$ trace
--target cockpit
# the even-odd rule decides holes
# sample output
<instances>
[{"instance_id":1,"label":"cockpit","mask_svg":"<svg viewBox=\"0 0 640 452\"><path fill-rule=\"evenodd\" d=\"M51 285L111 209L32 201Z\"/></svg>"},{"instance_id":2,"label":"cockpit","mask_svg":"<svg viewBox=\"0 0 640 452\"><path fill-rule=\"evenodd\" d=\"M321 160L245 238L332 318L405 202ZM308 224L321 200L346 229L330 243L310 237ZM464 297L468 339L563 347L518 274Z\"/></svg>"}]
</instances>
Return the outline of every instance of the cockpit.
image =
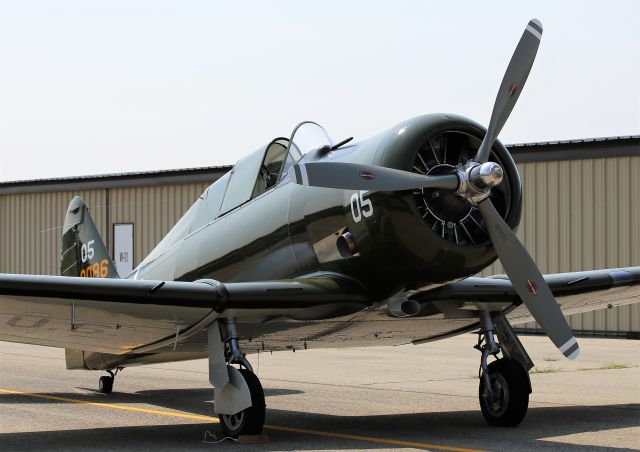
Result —
<instances>
[{"instance_id":1,"label":"cockpit","mask_svg":"<svg viewBox=\"0 0 640 452\"><path fill-rule=\"evenodd\" d=\"M217 215L222 215L271 189L281 182L287 181L288 172L292 165L299 161L306 153L326 146L330 147L334 144L324 129L315 122L306 121L298 125L293 131L289 139L281 137L273 140L267 145L261 148L237 162L231 172L223 202ZM217 182L207 190L216 189Z\"/></svg>"},{"instance_id":2,"label":"cockpit","mask_svg":"<svg viewBox=\"0 0 640 452\"><path fill-rule=\"evenodd\" d=\"M252 194L252 198L261 194L276 185L280 178L281 174L286 173L286 170L294 163L294 159L291 154L287 152L289 140L282 138L278 138L270 143L267 148L254 187Z\"/></svg>"},{"instance_id":3,"label":"cockpit","mask_svg":"<svg viewBox=\"0 0 640 452\"><path fill-rule=\"evenodd\" d=\"M331 148L334 143L323 128L315 122L306 121L297 125L289 138L279 137L238 161L231 170L208 187L167 235L147 257L144 262L149 262L179 241L217 218L226 214L253 199L288 181L288 170L307 153L325 147Z\"/></svg>"}]
</instances>

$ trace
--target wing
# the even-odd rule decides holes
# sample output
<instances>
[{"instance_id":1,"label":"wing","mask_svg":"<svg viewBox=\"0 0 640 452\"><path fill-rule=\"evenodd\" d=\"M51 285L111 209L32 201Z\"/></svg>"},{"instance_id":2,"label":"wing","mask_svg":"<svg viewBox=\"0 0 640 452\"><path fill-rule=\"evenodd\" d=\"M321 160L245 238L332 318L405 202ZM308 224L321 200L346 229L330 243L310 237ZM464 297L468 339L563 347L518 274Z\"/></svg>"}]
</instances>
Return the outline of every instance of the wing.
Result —
<instances>
[{"instance_id":1,"label":"wing","mask_svg":"<svg viewBox=\"0 0 640 452\"><path fill-rule=\"evenodd\" d=\"M336 274L326 274L292 280L224 284L211 280L191 282L178 282L0 274L0 340L52 346L114 354L138 353L166 346L167 342L177 343L200 331L219 316L253 318L259 321L284 314L293 319L327 318L361 310L369 304L367 294L357 282Z\"/></svg>"},{"instance_id":2,"label":"wing","mask_svg":"<svg viewBox=\"0 0 640 452\"><path fill-rule=\"evenodd\" d=\"M546 281L565 315L577 314L605 308L610 308L640 302L640 267L622 268L543 275ZM508 277L502 275L483 278L473 277L415 295L419 302L448 303L459 309L476 309L483 305L492 305L501 309L513 304L518 305L507 316L512 324L520 324L535 320L521 302Z\"/></svg>"}]
</instances>

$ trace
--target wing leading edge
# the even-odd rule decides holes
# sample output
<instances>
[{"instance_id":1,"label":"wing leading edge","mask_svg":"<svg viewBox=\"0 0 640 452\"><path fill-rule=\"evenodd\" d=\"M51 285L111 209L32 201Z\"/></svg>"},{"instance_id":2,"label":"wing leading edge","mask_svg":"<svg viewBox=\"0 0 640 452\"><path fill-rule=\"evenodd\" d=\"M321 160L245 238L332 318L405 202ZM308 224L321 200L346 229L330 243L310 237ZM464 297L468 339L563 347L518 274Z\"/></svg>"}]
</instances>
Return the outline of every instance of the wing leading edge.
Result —
<instances>
[{"instance_id":1,"label":"wing leading edge","mask_svg":"<svg viewBox=\"0 0 640 452\"><path fill-rule=\"evenodd\" d=\"M640 267L621 268L543 275L565 316L640 302ZM473 277L432 290L420 293L414 296L422 303L447 301L459 304L460 308L473 308L482 304L515 304L519 306L511 311L507 316L512 324L521 324L535 320L523 304L508 278L502 274L485 278Z\"/></svg>"},{"instance_id":2,"label":"wing leading edge","mask_svg":"<svg viewBox=\"0 0 640 452\"><path fill-rule=\"evenodd\" d=\"M0 274L0 340L45 345L115 354L146 351L165 345L168 340L178 342L199 331L218 317L240 316L263 319L285 314L295 319L330 317L360 310L369 304L366 292L353 280L334 274L289 280L223 284L212 280L188 282L131 280Z\"/></svg>"}]
</instances>

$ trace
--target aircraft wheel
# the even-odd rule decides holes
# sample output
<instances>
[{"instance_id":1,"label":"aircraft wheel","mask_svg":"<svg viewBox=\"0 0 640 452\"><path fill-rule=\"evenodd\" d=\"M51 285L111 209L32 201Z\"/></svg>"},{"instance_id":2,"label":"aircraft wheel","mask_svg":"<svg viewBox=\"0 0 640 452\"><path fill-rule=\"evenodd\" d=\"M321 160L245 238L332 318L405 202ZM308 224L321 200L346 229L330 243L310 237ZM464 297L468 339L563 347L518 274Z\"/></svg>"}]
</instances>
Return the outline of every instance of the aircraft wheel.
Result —
<instances>
[{"instance_id":1,"label":"aircraft wheel","mask_svg":"<svg viewBox=\"0 0 640 452\"><path fill-rule=\"evenodd\" d=\"M114 378L110 376L102 376L99 380L99 390L101 393L108 394L112 392L113 386Z\"/></svg>"},{"instance_id":2,"label":"aircraft wheel","mask_svg":"<svg viewBox=\"0 0 640 452\"><path fill-rule=\"evenodd\" d=\"M236 438L241 435L257 435L261 433L263 429L265 418L265 402L263 389L257 375L246 369L239 369L248 386L251 396L252 406L234 415L218 415L224 434L231 437Z\"/></svg>"},{"instance_id":3,"label":"aircraft wheel","mask_svg":"<svg viewBox=\"0 0 640 452\"><path fill-rule=\"evenodd\" d=\"M529 388L525 377L526 373L519 363L513 360L501 359L491 363L488 367L489 371L489 378L493 392L493 397L489 398L484 396L485 384L484 379L480 377L479 395L481 410L486 421L491 425L511 427L516 426L521 423L526 414L529 400Z\"/></svg>"}]
</instances>

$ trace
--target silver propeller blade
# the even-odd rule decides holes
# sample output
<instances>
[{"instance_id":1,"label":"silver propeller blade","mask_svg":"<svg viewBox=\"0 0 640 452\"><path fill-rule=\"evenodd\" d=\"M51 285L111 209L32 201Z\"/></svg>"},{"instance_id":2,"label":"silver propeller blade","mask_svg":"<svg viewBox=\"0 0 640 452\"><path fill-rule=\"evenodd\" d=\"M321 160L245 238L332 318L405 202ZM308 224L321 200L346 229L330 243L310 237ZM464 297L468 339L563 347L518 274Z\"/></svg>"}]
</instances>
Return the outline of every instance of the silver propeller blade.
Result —
<instances>
[{"instance_id":1,"label":"silver propeller blade","mask_svg":"<svg viewBox=\"0 0 640 452\"><path fill-rule=\"evenodd\" d=\"M459 183L459 178L455 174L432 176L424 175L390 168L338 161L334 162L302 162L293 166L293 173L295 182L301 185L340 189L380 191L396 191L423 188L435 188L457 190Z\"/></svg>"},{"instance_id":2,"label":"silver propeller blade","mask_svg":"<svg viewBox=\"0 0 640 452\"><path fill-rule=\"evenodd\" d=\"M532 19L528 24L516 48L506 71L497 95L488 129L474 160L482 164L488 160L491 148L514 107L526 81L536 56L542 33L542 24L536 19Z\"/></svg>"},{"instance_id":3,"label":"silver propeller blade","mask_svg":"<svg viewBox=\"0 0 640 452\"><path fill-rule=\"evenodd\" d=\"M579 356L580 352L579 346L551 291L536 265L522 244L494 207L488 198L479 203L478 207L487 226L491 240L505 271L518 294L541 327L557 348L568 358L573 360Z\"/></svg>"}]
</instances>

